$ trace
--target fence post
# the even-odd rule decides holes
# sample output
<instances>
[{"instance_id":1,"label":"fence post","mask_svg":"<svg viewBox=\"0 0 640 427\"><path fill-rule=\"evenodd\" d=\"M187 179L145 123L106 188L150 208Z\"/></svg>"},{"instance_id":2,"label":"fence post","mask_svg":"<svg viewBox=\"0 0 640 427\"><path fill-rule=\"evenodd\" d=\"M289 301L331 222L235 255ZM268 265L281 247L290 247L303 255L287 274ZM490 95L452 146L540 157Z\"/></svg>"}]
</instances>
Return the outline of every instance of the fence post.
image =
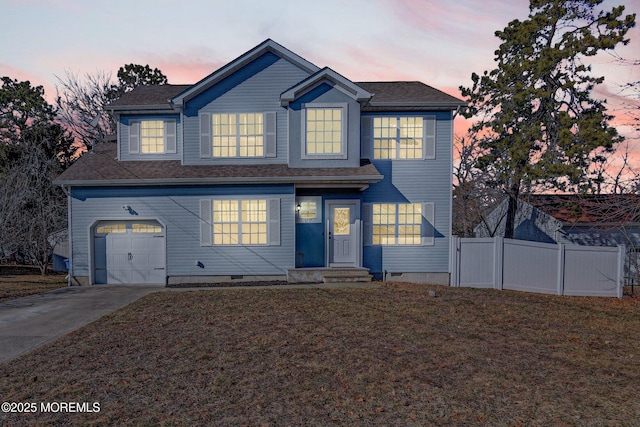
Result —
<instances>
[{"instance_id":1,"label":"fence post","mask_svg":"<svg viewBox=\"0 0 640 427\"><path fill-rule=\"evenodd\" d=\"M504 237L494 237L494 289L503 290L503 279L504 257Z\"/></svg>"},{"instance_id":2,"label":"fence post","mask_svg":"<svg viewBox=\"0 0 640 427\"><path fill-rule=\"evenodd\" d=\"M456 236L452 236L451 240L450 255L450 270L451 268L450 277L450 286L455 287L459 287L459 277L460 255L460 237Z\"/></svg>"},{"instance_id":3,"label":"fence post","mask_svg":"<svg viewBox=\"0 0 640 427\"><path fill-rule=\"evenodd\" d=\"M625 245L618 245L618 266L617 289L617 297L622 299L623 295L623 290L624 270L626 259L626 249Z\"/></svg>"},{"instance_id":4,"label":"fence post","mask_svg":"<svg viewBox=\"0 0 640 427\"><path fill-rule=\"evenodd\" d=\"M557 295L564 295L564 288L565 266L565 245L561 243L558 243L558 253L557 268L558 266L557 275Z\"/></svg>"}]
</instances>

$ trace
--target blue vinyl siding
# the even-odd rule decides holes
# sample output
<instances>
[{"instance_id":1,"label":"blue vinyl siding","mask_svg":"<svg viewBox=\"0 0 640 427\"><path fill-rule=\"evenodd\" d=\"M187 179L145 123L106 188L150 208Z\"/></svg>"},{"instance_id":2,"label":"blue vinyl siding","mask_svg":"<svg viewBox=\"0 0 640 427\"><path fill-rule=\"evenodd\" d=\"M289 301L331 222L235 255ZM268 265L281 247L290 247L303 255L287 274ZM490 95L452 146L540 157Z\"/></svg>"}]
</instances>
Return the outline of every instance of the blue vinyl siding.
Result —
<instances>
[{"instance_id":1,"label":"blue vinyl siding","mask_svg":"<svg viewBox=\"0 0 640 427\"><path fill-rule=\"evenodd\" d=\"M375 273L383 271L420 273L425 272L449 272L449 252L451 221L451 175L452 153L452 121L450 112L436 112L432 113L408 113L404 115L436 115L436 160L373 160L373 163L385 178L381 182L371 185L363 194L363 203L412 203L433 202L435 206L435 244L431 246L388 246L382 245L368 246L364 247L364 266L370 268ZM385 114L370 114L373 116Z\"/></svg>"},{"instance_id":2,"label":"blue vinyl siding","mask_svg":"<svg viewBox=\"0 0 640 427\"><path fill-rule=\"evenodd\" d=\"M124 188L76 188L72 189L73 245L73 275L78 276L90 276L89 263L91 234L90 225L97 220L124 220L129 221L155 219L166 225L167 267L167 276L252 275L284 275L287 268L294 267L294 202L295 198L293 186L280 186L174 187ZM222 195L280 199L280 223L281 237L279 246L221 247L201 247L200 240L199 200ZM130 214L122 209L123 205L130 205L134 213ZM197 266L198 261L205 267Z\"/></svg>"},{"instance_id":3,"label":"blue vinyl siding","mask_svg":"<svg viewBox=\"0 0 640 427\"><path fill-rule=\"evenodd\" d=\"M176 114L165 114L163 115L121 115L119 122L118 143L119 159L124 161L129 160L180 160L182 157L182 125L180 119L180 115ZM129 154L129 140L130 122L140 120L175 120L176 124L176 153L156 154Z\"/></svg>"},{"instance_id":4,"label":"blue vinyl siding","mask_svg":"<svg viewBox=\"0 0 640 427\"><path fill-rule=\"evenodd\" d=\"M234 164L287 163L287 152L288 130L286 109L280 106L280 94L309 75L309 74L288 61L280 58L272 53L267 53L188 102L183 112L184 128L184 164L213 164L217 163ZM277 140L276 157L272 158L200 158L199 112L215 113L260 112L277 112L276 135Z\"/></svg>"}]
</instances>

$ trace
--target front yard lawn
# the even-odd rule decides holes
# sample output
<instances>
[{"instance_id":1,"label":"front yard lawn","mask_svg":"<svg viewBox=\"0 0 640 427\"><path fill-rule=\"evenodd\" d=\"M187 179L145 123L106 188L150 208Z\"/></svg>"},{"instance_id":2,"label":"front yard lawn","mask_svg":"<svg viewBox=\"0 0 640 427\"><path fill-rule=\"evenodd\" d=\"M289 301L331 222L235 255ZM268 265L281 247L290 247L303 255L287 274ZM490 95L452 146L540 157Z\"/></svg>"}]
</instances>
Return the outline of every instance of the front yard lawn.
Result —
<instances>
[{"instance_id":1,"label":"front yard lawn","mask_svg":"<svg viewBox=\"0 0 640 427\"><path fill-rule=\"evenodd\" d=\"M67 286L67 281L64 275L57 274L45 276L37 275L15 275L0 275L0 302L6 301L59 288Z\"/></svg>"},{"instance_id":2,"label":"front yard lawn","mask_svg":"<svg viewBox=\"0 0 640 427\"><path fill-rule=\"evenodd\" d=\"M640 418L640 306L637 299L572 298L510 292L396 284L374 289L282 289L157 292L16 360L0 366L0 401L45 403L56 402L99 402L99 413L0 413L0 425L275 425L477 425L506 426L529 425L635 425Z\"/></svg>"}]
</instances>

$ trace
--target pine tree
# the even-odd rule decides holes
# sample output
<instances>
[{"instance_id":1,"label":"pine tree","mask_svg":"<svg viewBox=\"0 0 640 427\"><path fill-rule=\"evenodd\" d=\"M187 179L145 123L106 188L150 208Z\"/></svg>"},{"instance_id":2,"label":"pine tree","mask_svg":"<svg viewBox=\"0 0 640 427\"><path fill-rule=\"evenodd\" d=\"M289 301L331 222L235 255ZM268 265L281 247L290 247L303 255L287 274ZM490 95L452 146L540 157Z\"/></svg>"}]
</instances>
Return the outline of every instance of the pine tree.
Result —
<instances>
[{"instance_id":1,"label":"pine tree","mask_svg":"<svg viewBox=\"0 0 640 427\"><path fill-rule=\"evenodd\" d=\"M468 117L476 116L479 120L471 129L487 154L479 158L479 168L492 170L498 185L510 199L506 222L506 237L513 237L517 200L523 190L535 186L550 186L558 189L579 188L593 162L601 162L622 138L609 123L612 117L608 114L604 101L592 98L592 90L605 79L601 76L592 76L588 60L602 51L612 50L619 44L627 44L626 32L635 25L635 14L623 16L624 6L613 7L610 11L597 10L603 0L531 0L529 18L523 21L513 19L503 31L497 31L496 36L502 41L495 55L496 68L482 75L472 74L473 87L461 87L462 94L470 99L470 108L464 113Z\"/></svg>"}]
</instances>

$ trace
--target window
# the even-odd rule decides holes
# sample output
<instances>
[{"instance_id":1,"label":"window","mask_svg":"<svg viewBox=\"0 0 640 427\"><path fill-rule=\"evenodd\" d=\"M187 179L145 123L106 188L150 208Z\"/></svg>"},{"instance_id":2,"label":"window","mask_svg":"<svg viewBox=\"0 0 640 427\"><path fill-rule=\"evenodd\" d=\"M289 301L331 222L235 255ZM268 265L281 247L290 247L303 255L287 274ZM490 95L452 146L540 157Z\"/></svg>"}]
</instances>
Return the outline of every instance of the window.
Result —
<instances>
[{"instance_id":1,"label":"window","mask_svg":"<svg viewBox=\"0 0 640 427\"><path fill-rule=\"evenodd\" d=\"M373 153L374 159L410 160L419 159L435 159L435 116L425 117L373 117Z\"/></svg>"},{"instance_id":2,"label":"window","mask_svg":"<svg viewBox=\"0 0 640 427\"><path fill-rule=\"evenodd\" d=\"M235 113L231 114L211 114L211 121L213 157L262 157L264 153L264 115L261 113Z\"/></svg>"},{"instance_id":3,"label":"window","mask_svg":"<svg viewBox=\"0 0 640 427\"><path fill-rule=\"evenodd\" d=\"M320 215L320 211L322 204L322 196L301 196L296 198L296 223L320 223L322 220Z\"/></svg>"},{"instance_id":4,"label":"window","mask_svg":"<svg viewBox=\"0 0 640 427\"><path fill-rule=\"evenodd\" d=\"M433 203L403 204L388 203L386 204L371 204L371 243L374 245L418 245L433 244L433 216L434 208Z\"/></svg>"},{"instance_id":5,"label":"window","mask_svg":"<svg viewBox=\"0 0 640 427\"><path fill-rule=\"evenodd\" d=\"M305 107L304 122L304 153L306 157L338 157L343 158L346 154L345 146L346 142L346 105L342 106L319 104L314 104Z\"/></svg>"},{"instance_id":6,"label":"window","mask_svg":"<svg viewBox=\"0 0 640 427\"><path fill-rule=\"evenodd\" d=\"M164 122L161 120L146 120L141 122L140 127L140 131L141 153L145 154L152 153L164 153L165 149L164 142Z\"/></svg>"},{"instance_id":7,"label":"window","mask_svg":"<svg viewBox=\"0 0 640 427\"><path fill-rule=\"evenodd\" d=\"M306 220L311 219L315 219L317 216L317 205L315 201L304 201L300 203L299 217Z\"/></svg>"},{"instance_id":8,"label":"window","mask_svg":"<svg viewBox=\"0 0 640 427\"><path fill-rule=\"evenodd\" d=\"M154 120L133 120L129 122L129 154L141 154L150 155L155 154L176 153L177 148L176 143L176 121L172 119L162 120L156 119Z\"/></svg>"},{"instance_id":9,"label":"window","mask_svg":"<svg viewBox=\"0 0 640 427\"><path fill-rule=\"evenodd\" d=\"M132 232L135 233L160 233L162 232L162 228L160 225L156 225L144 223L133 223L132 226Z\"/></svg>"},{"instance_id":10,"label":"window","mask_svg":"<svg viewBox=\"0 0 640 427\"><path fill-rule=\"evenodd\" d=\"M213 245L267 245L267 200L213 200Z\"/></svg>"},{"instance_id":11,"label":"window","mask_svg":"<svg viewBox=\"0 0 640 427\"><path fill-rule=\"evenodd\" d=\"M395 244L396 226L396 204L373 204L373 244L380 245Z\"/></svg>"},{"instance_id":12,"label":"window","mask_svg":"<svg viewBox=\"0 0 640 427\"><path fill-rule=\"evenodd\" d=\"M99 226L96 230L96 233L99 234L122 233L126 233L126 225L123 223L119 223L115 224L111 224Z\"/></svg>"},{"instance_id":13,"label":"window","mask_svg":"<svg viewBox=\"0 0 640 427\"><path fill-rule=\"evenodd\" d=\"M397 243L401 245L418 245L421 241L421 227L422 219L421 204L398 204L398 239Z\"/></svg>"}]
</instances>

